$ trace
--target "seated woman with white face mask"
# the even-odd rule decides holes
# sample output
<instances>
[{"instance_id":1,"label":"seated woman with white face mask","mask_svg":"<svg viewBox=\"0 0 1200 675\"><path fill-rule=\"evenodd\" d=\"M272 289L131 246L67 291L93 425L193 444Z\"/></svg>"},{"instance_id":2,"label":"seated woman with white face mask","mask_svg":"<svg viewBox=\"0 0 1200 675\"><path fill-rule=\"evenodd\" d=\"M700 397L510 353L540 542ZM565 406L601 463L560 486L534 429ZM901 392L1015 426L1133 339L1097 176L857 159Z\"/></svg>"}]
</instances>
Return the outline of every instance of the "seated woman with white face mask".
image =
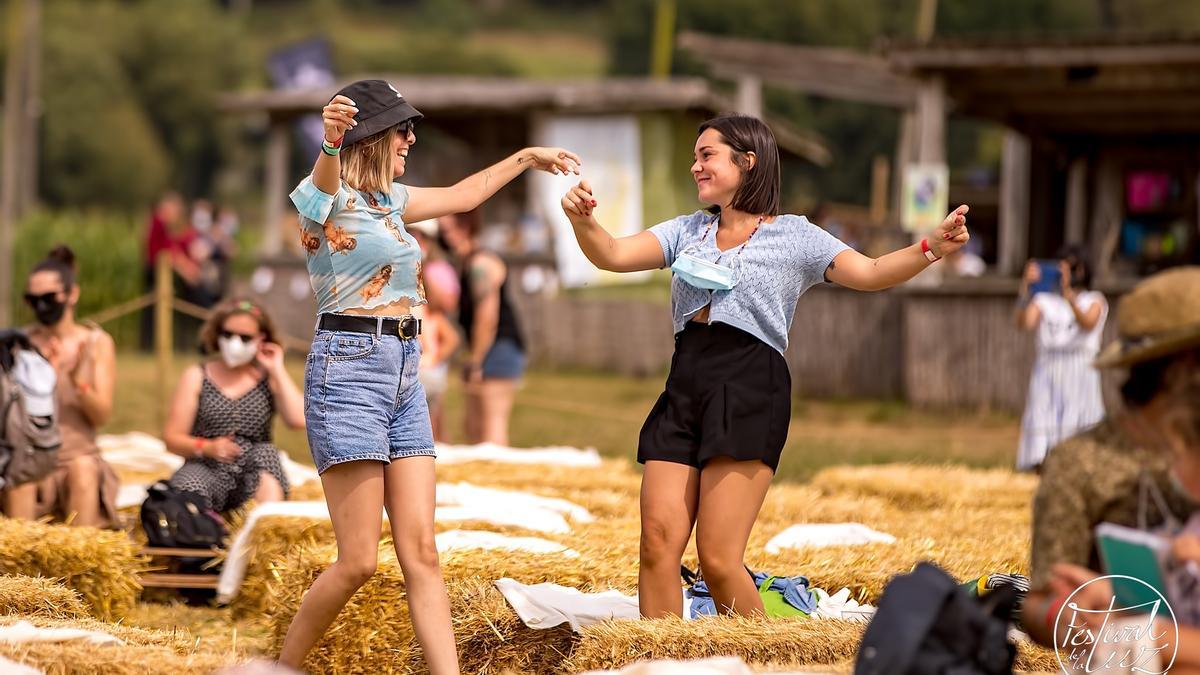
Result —
<instances>
[{"instance_id":1,"label":"seated woman with white face mask","mask_svg":"<svg viewBox=\"0 0 1200 675\"><path fill-rule=\"evenodd\" d=\"M275 342L274 325L261 307L246 300L232 300L218 307L200 330L201 346L210 358L186 370L175 393L163 435L168 449L188 460L169 481L173 488L198 494L216 511L223 512L239 507L251 498L261 502L285 500L289 487L272 436L273 415L278 412L287 427L304 429L303 395L284 369L283 348Z\"/></svg>"}]
</instances>

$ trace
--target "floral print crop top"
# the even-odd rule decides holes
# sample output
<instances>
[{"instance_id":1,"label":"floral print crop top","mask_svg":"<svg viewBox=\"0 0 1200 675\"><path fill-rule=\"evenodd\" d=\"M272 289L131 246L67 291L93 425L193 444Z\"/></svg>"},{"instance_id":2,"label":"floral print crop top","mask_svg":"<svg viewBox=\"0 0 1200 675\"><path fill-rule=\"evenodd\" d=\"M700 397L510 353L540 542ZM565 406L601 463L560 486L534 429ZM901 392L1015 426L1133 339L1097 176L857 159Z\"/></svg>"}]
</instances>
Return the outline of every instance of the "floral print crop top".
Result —
<instances>
[{"instance_id":1,"label":"floral print crop top","mask_svg":"<svg viewBox=\"0 0 1200 675\"><path fill-rule=\"evenodd\" d=\"M319 313L336 313L351 309L371 309L406 299L414 306L426 302L420 281L421 252L417 241L406 231L402 218L408 199L408 191L402 184L392 183L390 193L358 191L342 182L336 195L326 194L314 186L311 175L301 181L290 196L300 215L299 237L307 259L307 268L317 301Z\"/></svg>"}]
</instances>

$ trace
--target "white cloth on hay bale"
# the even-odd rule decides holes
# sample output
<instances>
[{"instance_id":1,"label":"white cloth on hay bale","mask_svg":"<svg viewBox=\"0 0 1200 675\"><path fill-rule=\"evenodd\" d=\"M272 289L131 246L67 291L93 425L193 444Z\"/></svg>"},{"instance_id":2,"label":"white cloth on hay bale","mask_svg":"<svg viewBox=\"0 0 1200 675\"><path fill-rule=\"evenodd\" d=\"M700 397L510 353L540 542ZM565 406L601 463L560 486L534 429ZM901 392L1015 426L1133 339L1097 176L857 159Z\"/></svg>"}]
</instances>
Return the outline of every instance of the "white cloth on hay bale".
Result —
<instances>
[{"instance_id":1,"label":"white cloth on hay bale","mask_svg":"<svg viewBox=\"0 0 1200 675\"><path fill-rule=\"evenodd\" d=\"M497 589L501 592L525 625L535 629L548 629L568 622L574 632L580 632L583 627L608 620L629 620L641 618L637 596L627 596L616 590L611 590L599 593L584 593L578 590L551 583L526 585L507 577L493 582Z\"/></svg>"},{"instance_id":2,"label":"white cloth on hay bale","mask_svg":"<svg viewBox=\"0 0 1200 675\"><path fill-rule=\"evenodd\" d=\"M0 655L0 673L7 675L45 675L44 671L9 659Z\"/></svg>"},{"instance_id":3,"label":"white cloth on hay bale","mask_svg":"<svg viewBox=\"0 0 1200 675\"><path fill-rule=\"evenodd\" d=\"M460 445L440 444L436 446L437 462L443 464L455 464L478 461L518 464L548 465L574 467L597 467L602 465L600 455L594 448L582 449L564 446L557 446L534 448L513 448L490 443L482 443L475 445Z\"/></svg>"},{"instance_id":4,"label":"white cloth on hay bale","mask_svg":"<svg viewBox=\"0 0 1200 675\"><path fill-rule=\"evenodd\" d=\"M891 544L896 542L895 536L877 531L860 523L809 523L792 525L771 539L765 546L766 553L778 555L783 549L794 548L841 546L881 543Z\"/></svg>"},{"instance_id":5,"label":"white cloth on hay bale","mask_svg":"<svg viewBox=\"0 0 1200 675\"><path fill-rule=\"evenodd\" d=\"M640 618L638 596L625 595L615 590L587 594L576 589L552 583L524 584L509 578L502 578L493 583L527 627L535 629L549 629L567 622L576 633L587 626L608 620L632 620ZM874 607L859 603L850 598L850 590L844 588L833 596L821 589L811 590L817 601L816 610L809 616L819 619L833 619L861 622L869 621L875 611ZM685 597L682 616L691 619L690 598Z\"/></svg>"},{"instance_id":6,"label":"white cloth on hay bale","mask_svg":"<svg viewBox=\"0 0 1200 675\"><path fill-rule=\"evenodd\" d=\"M74 628L51 628L37 627L27 621L19 621L15 623L0 627L0 642L11 643L56 643L78 641L82 640L96 645L125 644L118 638L105 632Z\"/></svg>"},{"instance_id":7,"label":"white cloth on hay bale","mask_svg":"<svg viewBox=\"0 0 1200 675\"><path fill-rule=\"evenodd\" d=\"M442 553L454 550L495 550L522 551L543 554L558 554L577 559L580 554L576 551L556 542L534 537L516 537L488 531L460 530L455 529L437 534L435 538L438 551Z\"/></svg>"},{"instance_id":8,"label":"white cloth on hay bale","mask_svg":"<svg viewBox=\"0 0 1200 675\"><path fill-rule=\"evenodd\" d=\"M465 483L437 485L435 521L442 522L478 521L503 526L515 526L535 531L553 533L569 533L571 528L564 514L579 522L591 522L594 518L586 509L566 500L543 497L522 492L484 488ZM258 505L249 515L232 542L218 581L218 602L228 603L235 597L244 579L249 560L250 535L259 519L268 516L290 516L324 520L329 520L328 508L324 501L276 502Z\"/></svg>"}]
</instances>

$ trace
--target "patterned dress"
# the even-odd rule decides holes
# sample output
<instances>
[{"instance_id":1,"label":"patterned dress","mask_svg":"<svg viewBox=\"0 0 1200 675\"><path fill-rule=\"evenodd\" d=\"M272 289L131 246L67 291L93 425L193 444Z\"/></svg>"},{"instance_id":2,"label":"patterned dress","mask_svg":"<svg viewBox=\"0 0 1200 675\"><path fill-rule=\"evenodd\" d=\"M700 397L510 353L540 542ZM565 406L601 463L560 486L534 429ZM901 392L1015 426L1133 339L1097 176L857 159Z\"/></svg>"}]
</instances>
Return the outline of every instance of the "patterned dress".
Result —
<instances>
[{"instance_id":1,"label":"patterned dress","mask_svg":"<svg viewBox=\"0 0 1200 675\"><path fill-rule=\"evenodd\" d=\"M213 509L222 512L239 507L252 497L257 490L261 473L265 472L276 478L287 496L289 487L277 449L272 442L272 422L275 406L265 375L248 393L231 400L211 381L206 368L202 366L203 378L192 436L206 438L232 437L242 451L235 461L227 463L205 457L189 459L170 480L171 487L201 495Z\"/></svg>"}]
</instances>

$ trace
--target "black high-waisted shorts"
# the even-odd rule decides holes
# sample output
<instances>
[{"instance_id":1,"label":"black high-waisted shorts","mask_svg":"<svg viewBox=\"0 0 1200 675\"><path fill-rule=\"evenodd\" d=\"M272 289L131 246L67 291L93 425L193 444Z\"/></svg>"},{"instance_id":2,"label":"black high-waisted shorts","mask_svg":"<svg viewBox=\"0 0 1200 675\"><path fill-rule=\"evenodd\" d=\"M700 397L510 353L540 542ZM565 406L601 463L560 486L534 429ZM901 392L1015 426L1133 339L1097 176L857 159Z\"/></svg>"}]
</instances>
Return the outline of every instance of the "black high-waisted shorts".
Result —
<instances>
[{"instance_id":1,"label":"black high-waisted shorts","mask_svg":"<svg viewBox=\"0 0 1200 675\"><path fill-rule=\"evenodd\" d=\"M774 471L777 467L787 434L791 410L791 378L786 362L779 352L753 335L726 324L690 322L676 337L676 346L665 387L640 431L638 461L659 460L685 464L700 468L711 458L723 455L739 460L760 460Z\"/></svg>"}]
</instances>

